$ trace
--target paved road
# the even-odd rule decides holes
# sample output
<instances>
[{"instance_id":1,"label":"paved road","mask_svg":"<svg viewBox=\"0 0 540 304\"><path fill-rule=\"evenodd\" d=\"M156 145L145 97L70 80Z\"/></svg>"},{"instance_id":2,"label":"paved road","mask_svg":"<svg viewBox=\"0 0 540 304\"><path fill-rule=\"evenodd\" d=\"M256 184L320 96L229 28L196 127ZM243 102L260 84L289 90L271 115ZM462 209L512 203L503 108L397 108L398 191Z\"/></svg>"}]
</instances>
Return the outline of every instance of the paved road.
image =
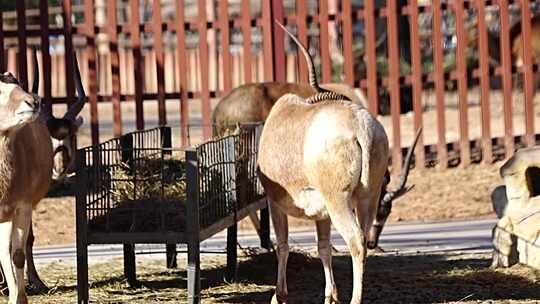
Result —
<instances>
[{"instance_id":1,"label":"paved road","mask_svg":"<svg viewBox=\"0 0 540 304\"><path fill-rule=\"evenodd\" d=\"M482 220L460 221L426 223L403 223L388 225L383 232L380 243L381 248L386 252L394 252L402 254L421 253L479 251L486 251L491 249L491 230L495 223L494 219ZM40 264L61 260L75 262L76 254L75 245L67 246L42 247L35 249L35 261ZM91 245L89 249L89 263L98 262L104 259L122 256L122 245ZM298 231L292 232L289 238L291 247L316 248L315 234L314 230ZM201 243L201 249L203 253L223 252L226 242L225 234L221 233ZM164 246L160 245L137 245L136 252L149 257L163 258ZM239 235L239 242L241 247L255 247L259 245L259 241L257 235ZM335 248L340 251L347 251L346 245L335 229L332 233L332 242ZM178 245L179 251L186 251L185 245Z\"/></svg>"}]
</instances>

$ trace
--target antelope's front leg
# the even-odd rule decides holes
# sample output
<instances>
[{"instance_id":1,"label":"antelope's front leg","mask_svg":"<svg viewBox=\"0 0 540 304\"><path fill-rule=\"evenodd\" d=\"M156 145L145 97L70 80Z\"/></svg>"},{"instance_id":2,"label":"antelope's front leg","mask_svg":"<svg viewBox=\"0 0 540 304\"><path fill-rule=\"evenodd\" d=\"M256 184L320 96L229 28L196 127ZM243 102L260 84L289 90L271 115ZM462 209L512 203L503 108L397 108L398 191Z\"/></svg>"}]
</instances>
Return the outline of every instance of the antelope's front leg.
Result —
<instances>
[{"instance_id":1,"label":"antelope's front leg","mask_svg":"<svg viewBox=\"0 0 540 304\"><path fill-rule=\"evenodd\" d=\"M16 211L14 220L11 241L11 256L13 264L15 268L16 280L18 295L15 303L20 304L28 303L25 290L24 269L26 257L26 245L31 223L32 210L30 205L23 204L23 206Z\"/></svg>"},{"instance_id":2,"label":"antelope's front leg","mask_svg":"<svg viewBox=\"0 0 540 304\"><path fill-rule=\"evenodd\" d=\"M334 279L333 275L332 266L332 257L330 240L331 232L331 222L329 218L325 220L319 221L316 222L317 231L318 251L324 270L325 276L325 304L339 303L337 290Z\"/></svg>"},{"instance_id":3,"label":"antelope's front leg","mask_svg":"<svg viewBox=\"0 0 540 304\"><path fill-rule=\"evenodd\" d=\"M277 277L276 290L271 302L273 304L283 304L287 303L288 293L286 279L286 272L289 253L288 238L288 224L287 215L277 208L272 206L272 203L269 204L277 242L277 246L278 272Z\"/></svg>"}]
</instances>

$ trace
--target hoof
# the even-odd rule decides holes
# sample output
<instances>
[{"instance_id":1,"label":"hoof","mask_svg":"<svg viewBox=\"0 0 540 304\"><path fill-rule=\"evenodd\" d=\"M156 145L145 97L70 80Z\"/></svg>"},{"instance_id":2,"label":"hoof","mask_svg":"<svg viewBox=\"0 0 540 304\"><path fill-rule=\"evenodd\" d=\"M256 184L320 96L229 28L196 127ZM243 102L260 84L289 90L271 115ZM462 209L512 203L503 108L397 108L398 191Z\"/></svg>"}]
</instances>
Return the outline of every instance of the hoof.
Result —
<instances>
[{"instance_id":1,"label":"hoof","mask_svg":"<svg viewBox=\"0 0 540 304\"><path fill-rule=\"evenodd\" d=\"M49 288L40 280L36 280L38 281L30 282L29 283L26 288L28 294L33 295L42 294L46 294L49 290Z\"/></svg>"},{"instance_id":2,"label":"hoof","mask_svg":"<svg viewBox=\"0 0 540 304\"><path fill-rule=\"evenodd\" d=\"M271 300L271 304L287 304L287 299L285 298L279 297L275 294L274 294Z\"/></svg>"}]
</instances>

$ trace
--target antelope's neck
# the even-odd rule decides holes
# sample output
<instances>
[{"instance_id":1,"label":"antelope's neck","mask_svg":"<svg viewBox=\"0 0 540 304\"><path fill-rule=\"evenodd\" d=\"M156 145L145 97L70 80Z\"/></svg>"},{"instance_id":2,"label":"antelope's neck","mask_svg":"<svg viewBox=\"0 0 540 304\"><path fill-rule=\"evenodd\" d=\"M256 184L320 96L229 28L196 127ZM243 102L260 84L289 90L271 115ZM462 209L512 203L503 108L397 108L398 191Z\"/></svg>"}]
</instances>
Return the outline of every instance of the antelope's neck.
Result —
<instances>
[{"instance_id":1,"label":"antelope's neck","mask_svg":"<svg viewBox=\"0 0 540 304\"><path fill-rule=\"evenodd\" d=\"M0 203L1 203L8 199L9 191L10 186L13 179L13 173L14 156L12 152L13 150L13 137L16 135L12 133L2 134L0 136Z\"/></svg>"}]
</instances>

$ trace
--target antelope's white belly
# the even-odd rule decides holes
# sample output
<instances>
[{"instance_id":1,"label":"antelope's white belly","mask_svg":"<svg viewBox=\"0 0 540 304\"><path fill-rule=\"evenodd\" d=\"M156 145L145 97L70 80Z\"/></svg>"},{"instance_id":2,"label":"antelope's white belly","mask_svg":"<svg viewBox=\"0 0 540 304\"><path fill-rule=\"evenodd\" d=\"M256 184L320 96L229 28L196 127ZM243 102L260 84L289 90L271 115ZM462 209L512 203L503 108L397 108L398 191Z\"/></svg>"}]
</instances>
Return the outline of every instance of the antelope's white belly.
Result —
<instances>
[{"instance_id":1,"label":"antelope's white belly","mask_svg":"<svg viewBox=\"0 0 540 304\"><path fill-rule=\"evenodd\" d=\"M303 210L305 216L311 219L324 219L328 218L328 213L326 207L325 201L321 193L317 189L313 188L306 188L300 191L294 200L294 205L299 209Z\"/></svg>"}]
</instances>

